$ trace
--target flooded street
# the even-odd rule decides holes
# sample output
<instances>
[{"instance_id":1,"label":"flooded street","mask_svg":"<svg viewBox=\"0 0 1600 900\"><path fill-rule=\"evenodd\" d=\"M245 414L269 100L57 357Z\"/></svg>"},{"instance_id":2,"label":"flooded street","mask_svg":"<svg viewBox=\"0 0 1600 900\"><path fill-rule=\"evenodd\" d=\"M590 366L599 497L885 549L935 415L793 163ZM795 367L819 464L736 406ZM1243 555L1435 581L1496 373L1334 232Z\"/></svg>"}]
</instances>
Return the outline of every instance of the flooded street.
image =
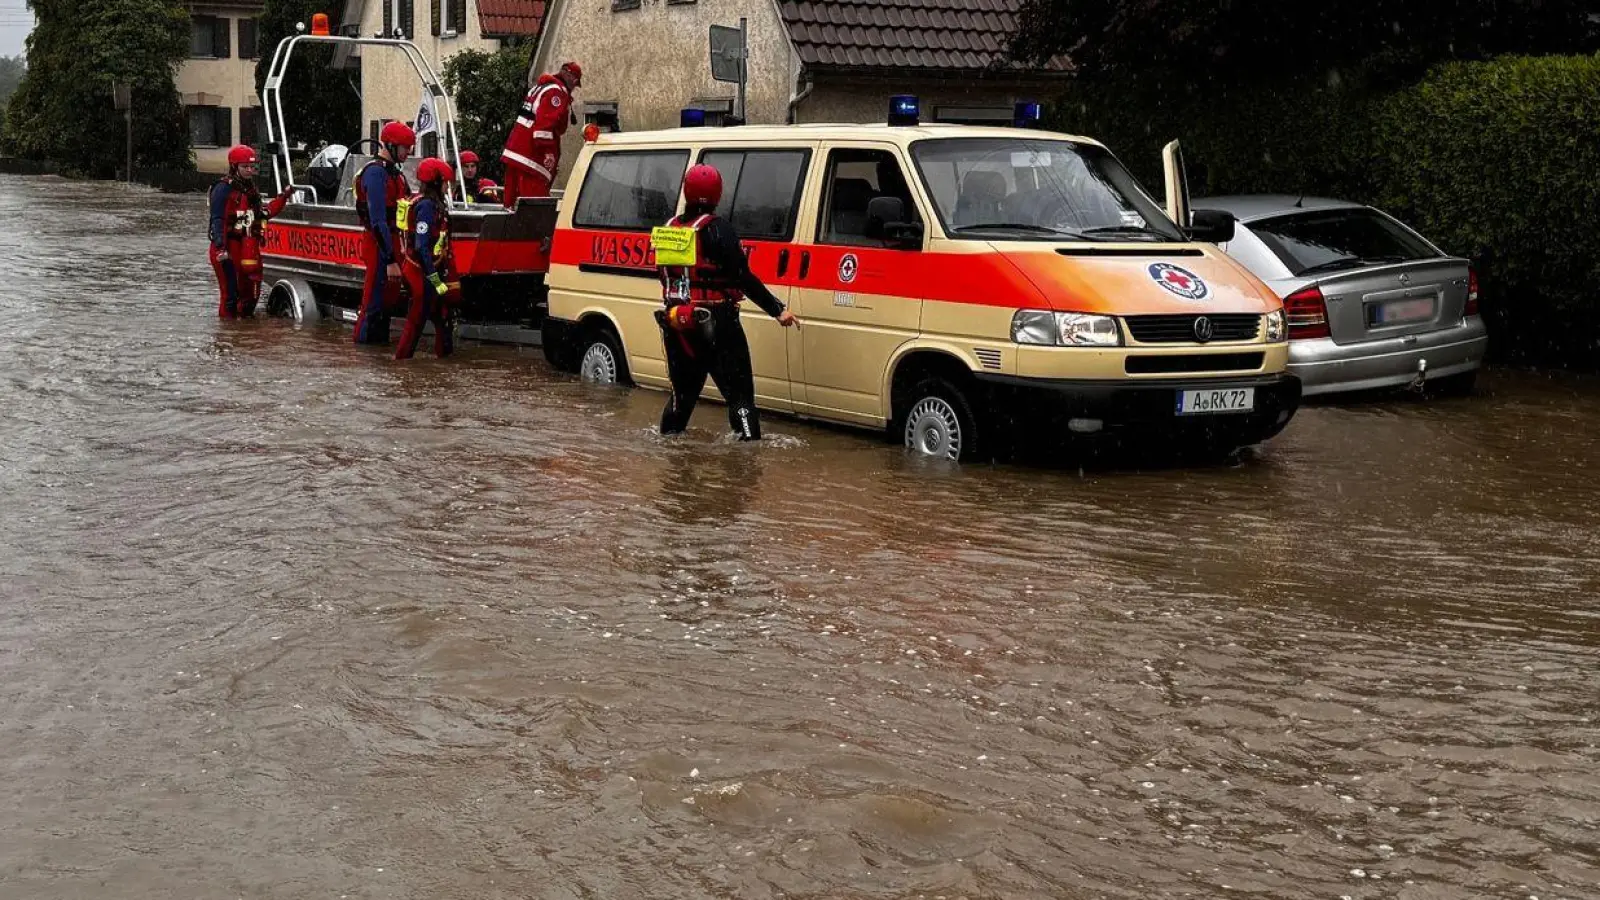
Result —
<instances>
[{"instance_id":1,"label":"flooded street","mask_svg":"<svg viewBox=\"0 0 1600 900\"><path fill-rule=\"evenodd\" d=\"M397 364L334 324L220 323L205 250L203 196L1 176L0 436L0 898L1036 898L1584 898L1600 889L1600 380L1492 372L1473 399L1309 407L1283 435L1235 466L1135 471L924 465L870 435L772 419L762 447L726 443L720 409L703 408L683 441L653 435L663 394L592 388L548 369L538 351L468 345L455 359Z\"/></svg>"}]
</instances>

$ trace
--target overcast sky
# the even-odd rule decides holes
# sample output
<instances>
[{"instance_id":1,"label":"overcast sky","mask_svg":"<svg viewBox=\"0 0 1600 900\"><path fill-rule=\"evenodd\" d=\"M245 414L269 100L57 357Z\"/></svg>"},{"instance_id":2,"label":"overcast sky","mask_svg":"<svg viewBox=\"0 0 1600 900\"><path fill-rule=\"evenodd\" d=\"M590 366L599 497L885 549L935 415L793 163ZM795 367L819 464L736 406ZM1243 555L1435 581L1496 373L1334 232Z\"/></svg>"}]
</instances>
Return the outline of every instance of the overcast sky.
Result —
<instances>
[{"instance_id":1,"label":"overcast sky","mask_svg":"<svg viewBox=\"0 0 1600 900\"><path fill-rule=\"evenodd\" d=\"M25 38L33 26L33 17L24 0L0 0L0 56L19 56L23 54Z\"/></svg>"}]
</instances>

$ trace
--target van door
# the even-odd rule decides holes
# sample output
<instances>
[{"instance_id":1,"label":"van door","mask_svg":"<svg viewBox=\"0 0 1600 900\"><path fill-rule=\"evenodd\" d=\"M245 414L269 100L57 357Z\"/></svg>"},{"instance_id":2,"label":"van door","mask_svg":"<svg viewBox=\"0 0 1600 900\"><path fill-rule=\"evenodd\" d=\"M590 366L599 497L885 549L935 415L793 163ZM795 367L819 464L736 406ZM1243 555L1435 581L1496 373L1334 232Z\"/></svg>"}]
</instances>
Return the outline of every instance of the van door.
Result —
<instances>
[{"instance_id":1,"label":"van door","mask_svg":"<svg viewBox=\"0 0 1600 900\"><path fill-rule=\"evenodd\" d=\"M867 206L878 197L899 199L908 222L920 224L926 221L908 181L904 165L894 144L823 143L825 162L820 185L806 200L815 212L815 226L797 247L795 311L802 321L797 336L799 373L794 402L799 412L866 425L882 424L886 404L881 396L888 363L895 350L918 334L921 322L922 298L907 295L901 283L917 264L921 247L893 248L881 230L883 223L870 220Z\"/></svg>"}]
</instances>

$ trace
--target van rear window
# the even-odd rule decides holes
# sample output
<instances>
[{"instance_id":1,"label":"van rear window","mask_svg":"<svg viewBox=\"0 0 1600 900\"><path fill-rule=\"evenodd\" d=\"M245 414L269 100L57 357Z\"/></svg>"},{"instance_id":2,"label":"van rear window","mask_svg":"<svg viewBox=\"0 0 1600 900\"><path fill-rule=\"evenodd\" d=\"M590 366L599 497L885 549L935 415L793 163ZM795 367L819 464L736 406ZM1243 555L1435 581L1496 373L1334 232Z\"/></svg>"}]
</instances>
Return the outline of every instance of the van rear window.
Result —
<instances>
[{"instance_id":1,"label":"van rear window","mask_svg":"<svg viewBox=\"0 0 1600 900\"><path fill-rule=\"evenodd\" d=\"M596 154L591 161L577 200L573 221L575 227L619 231L647 231L670 220L675 213L689 156L687 149L658 151L616 151Z\"/></svg>"}]
</instances>

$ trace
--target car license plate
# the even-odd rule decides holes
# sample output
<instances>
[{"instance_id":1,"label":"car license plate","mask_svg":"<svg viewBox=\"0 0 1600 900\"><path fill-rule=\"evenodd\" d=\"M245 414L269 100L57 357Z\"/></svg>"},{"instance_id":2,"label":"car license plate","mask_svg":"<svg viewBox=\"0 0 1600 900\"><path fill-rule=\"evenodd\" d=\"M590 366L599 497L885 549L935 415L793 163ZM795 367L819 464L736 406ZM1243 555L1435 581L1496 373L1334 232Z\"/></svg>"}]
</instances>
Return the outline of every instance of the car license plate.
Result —
<instances>
[{"instance_id":1,"label":"car license plate","mask_svg":"<svg viewBox=\"0 0 1600 900\"><path fill-rule=\"evenodd\" d=\"M1431 319L1434 313L1434 298L1424 297L1388 302L1376 305L1371 308L1372 325L1391 325Z\"/></svg>"},{"instance_id":2,"label":"car license plate","mask_svg":"<svg viewBox=\"0 0 1600 900\"><path fill-rule=\"evenodd\" d=\"M1189 390L1179 391L1177 395L1177 415L1214 414L1248 412L1254 410L1254 388L1231 388L1223 389Z\"/></svg>"}]
</instances>

